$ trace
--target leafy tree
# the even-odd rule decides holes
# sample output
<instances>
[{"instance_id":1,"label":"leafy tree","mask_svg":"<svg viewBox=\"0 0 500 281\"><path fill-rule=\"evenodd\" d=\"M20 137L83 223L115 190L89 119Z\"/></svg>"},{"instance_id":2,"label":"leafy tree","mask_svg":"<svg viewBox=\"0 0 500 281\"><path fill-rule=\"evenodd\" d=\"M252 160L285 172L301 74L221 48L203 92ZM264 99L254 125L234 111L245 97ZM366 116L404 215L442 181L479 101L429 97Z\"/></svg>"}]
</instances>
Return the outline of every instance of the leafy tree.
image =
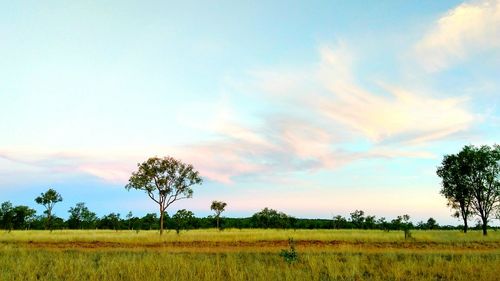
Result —
<instances>
[{"instance_id":1,"label":"leafy tree","mask_svg":"<svg viewBox=\"0 0 500 281\"><path fill-rule=\"evenodd\" d=\"M364 211L360 210L355 210L354 212L350 213L351 218L350 219L355 228L362 228L365 220L364 215Z\"/></svg>"},{"instance_id":2,"label":"leafy tree","mask_svg":"<svg viewBox=\"0 0 500 281\"><path fill-rule=\"evenodd\" d=\"M96 214L88 209L83 202L78 202L76 206L69 209L70 216L68 220L68 227L76 229L81 229L85 228L88 229L94 227L97 220Z\"/></svg>"},{"instance_id":3,"label":"leafy tree","mask_svg":"<svg viewBox=\"0 0 500 281\"><path fill-rule=\"evenodd\" d=\"M290 217L284 213L276 211L277 210L270 209L266 207L259 212L254 214L251 219L252 223L254 227L263 228L286 228L290 227Z\"/></svg>"},{"instance_id":4,"label":"leafy tree","mask_svg":"<svg viewBox=\"0 0 500 281\"><path fill-rule=\"evenodd\" d=\"M215 211L215 216L217 223L217 228L220 229L220 214L224 211L226 206L227 206L227 203L220 201L213 201L210 208L211 208L211 210Z\"/></svg>"},{"instance_id":5,"label":"leafy tree","mask_svg":"<svg viewBox=\"0 0 500 281\"><path fill-rule=\"evenodd\" d=\"M432 217L428 219L425 225L425 228L428 229L437 229L439 226L434 218L432 218Z\"/></svg>"},{"instance_id":6,"label":"leafy tree","mask_svg":"<svg viewBox=\"0 0 500 281\"><path fill-rule=\"evenodd\" d=\"M34 218L36 211L32 209L27 206L19 205L21 206L17 206L12 209L13 216L12 220L13 226L16 229L29 229L31 223Z\"/></svg>"},{"instance_id":7,"label":"leafy tree","mask_svg":"<svg viewBox=\"0 0 500 281\"><path fill-rule=\"evenodd\" d=\"M470 168L469 168L463 153L458 155L445 155L441 165L437 170L437 174L442 180L442 188L440 193L448 199L448 206L455 210L453 216L458 218L461 217L464 223L463 231L467 234L468 226L468 222L472 209L472 199L473 197L468 175Z\"/></svg>"},{"instance_id":8,"label":"leafy tree","mask_svg":"<svg viewBox=\"0 0 500 281\"><path fill-rule=\"evenodd\" d=\"M9 201L5 201L7 202L3 202L0 206L0 226L1 228L9 230L9 231L13 229L13 223L14 215L12 203Z\"/></svg>"},{"instance_id":9,"label":"leafy tree","mask_svg":"<svg viewBox=\"0 0 500 281\"><path fill-rule=\"evenodd\" d=\"M467 164L467 174L473 197L472 206L475 214L479 216L482 222L483 235L487 235L487 227L490 216L499 207L500 199L500 145L495 145L492 147L484 145L480 147L471 146L467 146L459 153L459 157L463 157Z\"/></svg>"},{"instance_id":10,"label":"leafy tree","mask_svg":"<svg viewBox=\"0 0 500 281\"><path fill-rule=\"evenodd\" d=\"M181 209L176 212L172 217L175 223L175 227L178 235L180 231L182 229L188 229L192 227L193 222L195 219L194 215L192 212L185 209Z\"/></svg>"},{"instance_id":11,"label":"leafy tree","mask_svg":"<svg viewBox=\"0 0 500 281\"><path fill-rule=\"evenodd\" d=\"M47 209L43 212L47 215L46 229L48 229L52 230L52 211L55 204L62 201L63 200L61 195L56 191L54 189L50 188L49 190L44 193L41 193L39 197L35 198L35 202L44 206Z\"/></svg>"},{"instance_id":12,"label":"leafy tree","mask_svg":"<svg viewBox=\"0 0 500 281\"><path fill-rule=\"evenodd\" d=\"M132 173L128 183L125 188L128 190L133 189L142 190L146 192L150 198L159 205L160 221L160 235L163 235L163 223L164 214L169 206L176 201L186 198L191 198L193 194L192 186L196 184L201 184L202 180L197 171L195 171L192 165L184 163L171 157L167 157L161 158L157 157L153 157L138 165L138 170Z\"/></svg>"},{"instance_id":13,"label":"leafy tree","mask_svg":"<svg viewBox=\"0 0 500 281\"><path fill-rule=\"evenodd\" d=\"M442 179L443 188L441 192L450 202L452 208L458 209L464 221L464 230L466 233L467 225L467 219L469 214L474 214L478 216L482 223L483 235L487 235L487 227L490 217L499 206L500 198L500 146L496 145L491 147L486 145L479 147L470 145L464 147L458 154L445 156L441 167L438 168L437 173Z\"/></svg>"},{"instance_id":14,"label":"leafy tree","mask_svg":"<svg viewBox=\"0 0 500 281\"><path fill-rule=\"evenodd\" d=\"M118 231L120 228L120 221L121 223L120 214L118 213L111 213L108 215L103 216L99 222L99 227L101 228L108 229L112 229Z\"/></svg>"}]
</instances>

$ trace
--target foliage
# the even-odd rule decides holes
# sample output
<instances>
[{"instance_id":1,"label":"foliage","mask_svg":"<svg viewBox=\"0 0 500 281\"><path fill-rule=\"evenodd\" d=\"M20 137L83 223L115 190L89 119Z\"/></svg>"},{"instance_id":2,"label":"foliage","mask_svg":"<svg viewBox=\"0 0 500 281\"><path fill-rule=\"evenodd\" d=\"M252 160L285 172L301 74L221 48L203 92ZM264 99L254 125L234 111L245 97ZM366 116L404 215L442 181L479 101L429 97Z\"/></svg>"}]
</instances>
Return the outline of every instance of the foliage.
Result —
<instances>
[{"instance_id":1,"label":"foliage","mask_svg":"<svg viewBox=\"0 0 500 281\"><path fill-rule=\"evenodd\" d=\"M225 208L227 205L227 203L220 201L212 201L211 207L211 210L215 211L216 225L217 228L220 229L220 217L221 213L225 210Z\"/></svg>"},{"instance_id":2,"label":"foliage","mask_svg":"<svg viewBox=\"0 0 500 281\"><path fill-rule=\"evenodd\" d=\"M295 245L293 238L289 238L288 243L289 241L289 249L287 250L281 250L280 254L279 254L284 260L286 262L290 264L295 262L298 261L298 253L296 252Z\"/></svg>"},{"instance_id":3,"label":"foliage","mask_svg":"<svg viewBox=\"0 0 500 281\"><path fill-rule=\"evenodd\" d=\"M48 229L52 230L53 226L52 221L52 211L55 204L62 201L63 199L61 195L56 191L54 189L50 188L50 189L45 192L46 193L41 193L40 196L36 197L35 200L36 203L42 205L46 208L45 212L44 212L47 216L46 224L45 228Z\"/></svg>"},{"instance_id":4,"label":"foliage","mask_svg":"<svg viewBox=\"0 0 500 281\"><path fill-rule=\"evenodd\" d=\"M495 145L491 147L486 145L479 147L470 145L464 147L457 155L446 155L443 160L442 165L438 168L437 173L442 179L442 188L441 193L450 201L449 205L454 209L458 210L455 216L461 216L464 221L464 232L467 232L467 221L470 214L476 215L481 220L482 224L483 234L487 235L487 226L491 215L499 208L500 202L500 145Z\"/></svg>"},{"instance_id":5,"label":"foliage","mask_svg":"<svg viewBox=\"0 0 500 281\"><path fill-rule=\"evenodd\" d=\"M160 234L163 234L164 213L169 206L176 201L186 198L191 198L193 194L191 186L202 183L202 179L192 165L184 163L171 157L167 157L161 158L157 157L153 157L142 163L138 164L138 170L132 174L126 187L127 190L134 189L145 191L151 199L159 205L160 221Z\"/></svg>"},{"instance_id":6,"label":"foliage","mask_svg":"<svg viewBox=\"0 0 500 281\"><path fill-rule=\"evenodd\" d=\"M71 213L67 222L69 228L76 229L90 229L95 228L97 220L96 214L88 209L83 202L78 202L75 206L70 208L68 212Z\"/></svg>"},{"instance_id":7,"label":"foliage","mask_svg":"<svg viewBox=\"0 0 500 281\"><path fill-rule=\"evenodd\" d=\"M183 230L187 230L191 228L195 219L193 212L189 211L185 209L180 209L182 210L178 210L173 216L172 219L174 220L175 224L176 233L179 234L180 230L185 229Z\"/></svg>"}]
</instances>

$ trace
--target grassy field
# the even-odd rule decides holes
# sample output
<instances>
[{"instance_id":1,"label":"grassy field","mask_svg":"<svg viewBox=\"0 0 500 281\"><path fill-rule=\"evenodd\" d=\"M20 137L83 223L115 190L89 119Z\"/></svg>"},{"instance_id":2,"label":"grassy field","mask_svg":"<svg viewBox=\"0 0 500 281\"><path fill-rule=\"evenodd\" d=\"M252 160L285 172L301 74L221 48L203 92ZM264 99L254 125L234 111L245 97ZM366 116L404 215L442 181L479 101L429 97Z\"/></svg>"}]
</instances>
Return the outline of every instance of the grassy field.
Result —
<instances>
[{"instance_id":1,"label":"grassy field","mask_svg":"<svg viewBox=\"0 0 500 281\"><path fill-rule=\"evenodd\" d=\"M191 230L178 235L172 230L161 237L154 231L84 231L17 231L0 233L0 280L220 280L498 280L500 273L500 232L492 232L486 237L474 231L465 235L457 231L413 231L411 239L405 240L402 231L387 232L370 230L275 230ZM298 261L291 263L286 262L279 254L281 250L289 248L288 238L294 238L298 254Z\"/></svg>"}]
</instances>

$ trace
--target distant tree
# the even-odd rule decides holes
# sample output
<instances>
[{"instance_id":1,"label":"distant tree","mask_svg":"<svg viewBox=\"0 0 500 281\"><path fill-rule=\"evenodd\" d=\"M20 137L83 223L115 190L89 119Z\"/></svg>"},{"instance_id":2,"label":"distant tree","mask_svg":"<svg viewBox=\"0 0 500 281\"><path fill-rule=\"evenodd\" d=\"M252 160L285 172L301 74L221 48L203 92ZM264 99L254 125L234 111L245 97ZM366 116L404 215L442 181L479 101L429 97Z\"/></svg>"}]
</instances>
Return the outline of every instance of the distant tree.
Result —
<instances>
[{"instance_id":1,"label":"distant tree","mask_svg":"<svg viewBox=\"0 0 500 281\"><path fill-rule=\"evenodd\" d=\"M130 210L126 216L127 221L128 225L128 226L129 231L132 227L132 221L133 215L131 211Z\"/></svg>"},{"instance_id":2,"label":"distant tree","mask_svg":"<svg viewBox=\"0 0 500 281\"><path fill-rule=\"evenodd\" d=\"M97 220L96 214L88 209L83 202L78 202L75 207L71 207L69 210L70 215L68 220L68 224L70 228L79 229L87 228L86 229L94 227Z\"/></svg>"},{"instance_id":3,"label":"distant tree","mask_svg":"<svg viewBox=\"0 0 500 281\"><path fill-rule=\"evenodd\" d=\"M356 229L357 228L362 228L365 221L364 215L364 211L360 210L355 210L354 212L350 213L350 220Z\"/></svg>"},{"instance_id":4,"label":"distant tree","mask_svg":"<svg viewBox=\"0 0 500 281\"><path fill-rule=\"evenodd\" d=\"M120 214L118 213L111 213L109 214L104 216L100 219L99 223L99 227L105 229L112 229L117 231L121 228L120 225L121 220L120 218Z\"/></svg>"},{"instance_id":5,"label":"distant tree","mask_svg":"<svg viewBox=\"0 0 500 281\"><path fill-rule=\"evenodd\" d=\"M49 190L44 193L41 193L40 196L36 197L35 200L36 203L42 205L47 209L43 212L47 215L46 219L46 224L45 229L49 229L52 230L52 211L55 204L62 201L63 199L61 195L56 191L54 189L50 188Z\"/></svg>"},{"instance_id":6,"label":"distant tree","mask_svg":"<svg viewBox=\"0 0 500 281\"><path fill-rule=\"evenodd\" d=\"M176 226L176 231L178 235L180 231L182 229L186 229L192 228L192 224L195 218L193 213L192 212L185 209L181 209L176 212L172 217L174 221Z\"/></svg>"},{"instance_id":7,"label":"distant tree","mask_svg":"<svg viewBox=\"0 0 500 281\"><path fill-rule=\"evenodd\" d=\"M425 228L428 229L437 229L439 226L434 218L432 218L432 217L428 219L425 225Z\"/></svg>"},{"instance_id":8,"label":"distant tree","mask_svg":"<svg viewBox=\"0 0 500 281\"><path fill-rule=\"evenodd\" d=\"M171 157L157 158L159 157L153 157L138 165L138 170L132 173L128 183L125 188L128 190L133 189L142 190L146 192L150 198L159 205L160 221L160 235L162 235L164 227L163 220L166 210L173 202L186 198L191 198L193 194L192 186L196 184L201 184L202 180L197 171L195 171L192 165L184 163Z\"/></svg>"},{"instance_id":9,"label":"distant tree","mask_svg":"<svg viewBox=\"0 0 500 281\"><path fill-rule=\"evenodd\" d=\"M215 216L217 224L217 229L220 229L220 217L221 213L225 210L225 208L227 205L227 203L220 201L213 201L210 208L215 212Z\"/></svg>"},{"instance_id":10,"label":"distant tree","mask_svg":"<svg viewBox=\"0 0 500 281\"><path fill-rule=\"evenodd\" d=\"M34 218L36 211L32 209L27 206L19 205L21 206L17 206L12 209L13 215L13 227L16 229L28 229L30 228L30 224Z\"/></svg>"},{"instance_id":11,"label":"distant tree","mask_svg":"<svg viewBox=\"0 0 500 281\"><path fill-rule=\"evenodd\" d=\"M473 200L472 188L470 188L469 169L468 164L463 154L461 155L445 155L441 165L437 170L437 174L442 180L442 188L440 192L442 195L448 199L448 206L455 210L453 216L458 218L461 217L464 224L463 232L467 234L468 226L468 222L472 209L472 198Z\"/></svg>"},{"instance_id":12,"label":"distant tree","mask_svg":"<svg viewBox=\"0 0 500 281\"><path fill-rule=\"evenodd\" d=\"M290 217L284 213L276 211L277 210L270 209L266 207L262 210L260 212L256 213L251 217L252 225L258 228L290 228Z\"/></svg>"},{"instance_id":13,"label":"distant tree","mask_svg":"<svg viewBox=\"0 0 500 281\"><path fill-rule=\"evenodd\" d=\"M3 202L0 206L0 227L9 231L13 229L13 225L14 215L12 203L9 201L5 201L7 202Z\"/></svg>"},{"instance_id":14,"label":"distant tree","mask_svg":"<svg viewBox=\"0 0 500 281\"><path fill-rule=\"evenodd\" d=\"M332 226L334 229L338 229L345 228L347 223L347 220L343 217L339 215L338 215L334 217L333 218L332 222Z\"/></svg>"}]
</instances>

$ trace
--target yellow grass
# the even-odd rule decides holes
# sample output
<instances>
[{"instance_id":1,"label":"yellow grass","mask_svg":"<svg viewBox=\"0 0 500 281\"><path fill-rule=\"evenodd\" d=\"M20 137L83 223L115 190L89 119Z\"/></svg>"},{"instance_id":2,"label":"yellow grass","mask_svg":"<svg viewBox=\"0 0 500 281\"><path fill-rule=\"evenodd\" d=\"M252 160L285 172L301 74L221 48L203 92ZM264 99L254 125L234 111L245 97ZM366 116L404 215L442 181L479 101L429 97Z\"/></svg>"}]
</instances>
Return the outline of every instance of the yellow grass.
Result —
<instances>
[{"instance_id":1,"label":"yellow grass","mask_svg":"<svg viewBox=\"0 0 500 281\"><path fill-rule=\"evenodd\" d=\"M403 232L348 230L227 230L220 232L216 230L200 230L183 232L178 236L173 230L160 237L156 231L72 231L18 231L0 233L0 280L200 280L498 280L500 264L500 233L492 231L487 238L474 231L465 235L457 231L413 231L413 240L405 241ZM287 239L292 236L297 242L299 258L297 262L288 265L279 255L280 250L287 248Z\"/></svg>"}]
</instances>

